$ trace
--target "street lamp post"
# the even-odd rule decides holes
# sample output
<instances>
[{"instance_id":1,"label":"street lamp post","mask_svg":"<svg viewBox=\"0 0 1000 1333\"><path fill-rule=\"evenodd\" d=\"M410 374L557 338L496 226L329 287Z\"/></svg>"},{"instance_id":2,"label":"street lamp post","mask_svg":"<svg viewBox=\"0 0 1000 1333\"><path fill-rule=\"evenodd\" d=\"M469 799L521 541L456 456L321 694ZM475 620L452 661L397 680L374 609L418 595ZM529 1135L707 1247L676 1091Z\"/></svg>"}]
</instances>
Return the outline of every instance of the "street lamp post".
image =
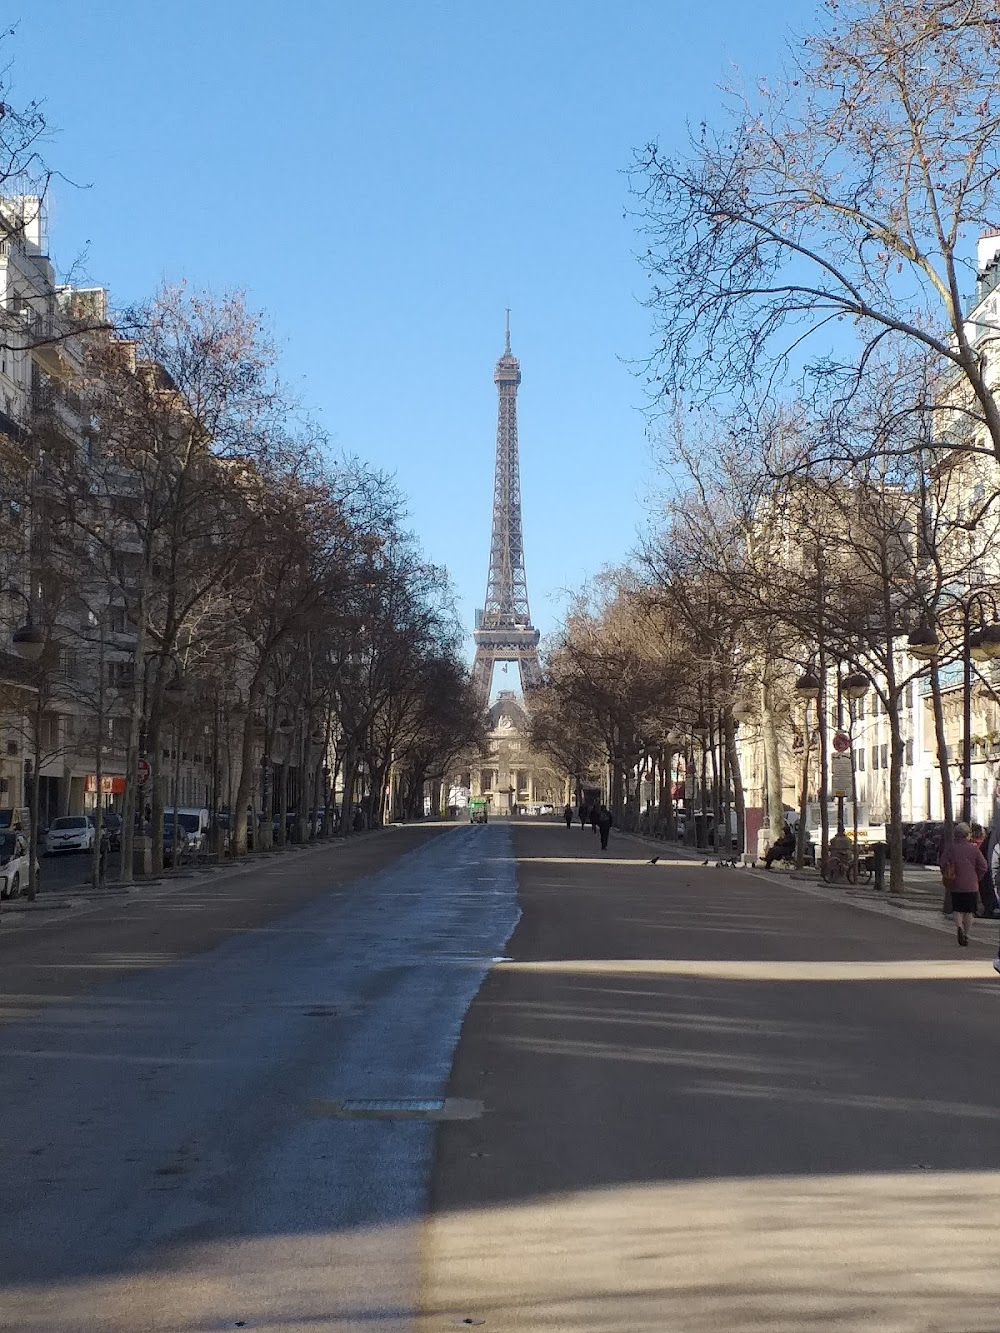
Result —
<instances>
[{"instance_id":1,"label":"street lamp post","mask_svg":"<svg viewBox=\"0 0 1000 1333\"><path fill-rule=\"evenodd\" d=\"M808 740L808 717L809 703L815 699L819 712L822 687L821 679L810 667L800 675L795 684L795 691L803 704L803 750L802 791L800 800L799 825L797 841L797 861L801 869L805 856L806 816L808 792L810 746Z\"/></svg>"},{"instance_id":2,"label":"street lamp post","mask_svg":"<svg viewBox=\"0 0 1000 1333\"><path fill-rule=\"evenodd\" d=\"M33 715L32 736L34 752L31 774L31 795L28 803L30 817L28 835L28 876L27 897L32 901L36 898L38 885L37 863L38 859L38 836L41 781L41 734L44 693L41 680L35 680L36 690ZM49 642L49 637L44 628L33 622L29 603L26 623L13 632L12 643L16 653L26 662L38 666Z\"/></svg>"},{"instance_id":3,"label":"street lamp post","mask_svg":"<svg viewBox=\"0 0 1000 1333\"><path fill-rule=\"evenodd\" d=\"M842 661L838 658L836 682L836 717L838 733L844 733L844 700L850 703L849 715L851 726L848 733L854 837L850 839L846 834L844 814L846 797L842 784L837 783L837 831L830 841L827 874L831 882L842 882L848 878L857 881L857 795L854 762L853 736L854 702L864 696L868 687L868 678L863 672L856 670L843 674Z\"/></svg>"},{"instance_id":4,"label":"street lamp post","mask_svg":"<svg viewBox=\"0 0 1000 1333\"><path fill-rule=\"evenodd\" d=\"M707 753L709 725L700 703L698 715L692 724L692 734L700 741L701 753L700 782L701 786L701 833L707 848L707 823L708 815L706 803L707 797ZM695 845L700 845L696 828ZM701 691L699 686L699 701L701 698Z\"/></svg>"}]
</instances>

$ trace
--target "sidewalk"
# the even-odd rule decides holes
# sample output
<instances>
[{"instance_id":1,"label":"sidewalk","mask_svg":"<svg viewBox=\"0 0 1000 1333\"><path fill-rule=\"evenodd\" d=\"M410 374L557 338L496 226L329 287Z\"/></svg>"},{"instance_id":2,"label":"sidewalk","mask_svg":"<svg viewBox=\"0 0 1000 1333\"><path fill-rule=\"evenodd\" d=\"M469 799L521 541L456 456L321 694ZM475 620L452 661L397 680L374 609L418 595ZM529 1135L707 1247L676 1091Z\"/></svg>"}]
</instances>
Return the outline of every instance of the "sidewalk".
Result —
<instances>
[{"instance_id":1,"label":"sidewalk","mask_svg":"<svg viewBox=\"0 0 1000 1333\"><path fill-rule=\"evenodd\" d=\"M353 845L373 834L379 834L403 825L387 825L382 828L353 833L349 838L320 839L303 844L291 843L284 847L248 854L237 860L228 860L210 865L189 865L175 869L165 869L160 875L137 878L131 882L109 880L96 889L88 879L81 879L80 884L49 890L42 885L34 902L23 896L4 900L0 906L0 916L8 926L26 924L28 917L35 914L66 911L81 912L105 906L119 900L128 900L154 889L157 897L172 890L191 886L193 880L211 884L257 871L267 862L287 856L296 856Z\"/></svg>"},{"instance_id":2,"label":"sidewalk","mask_svg":"<svg viewBox=\"0 0 1000 1333\"><path fill-rule=\"evenodd\" d=\"M895 895L888 891L888 866L886 870L884 890L876 889L873 882L856 885L838 885L824 882L816 869L790 870L777 868L767 871L759 861L754 868L737 865L736 872L775 882L785 881L792 887L828 901L848 902L860 908L951 933L954 929L952 918L942 913L943 889L939 870L933 866L921 866L908 863L904 866L904 893ZM716 866L717 861L710 849L697 849L640 834L620 832L618 837L626 837L659 850L660 859L664 861L678 859ZM994 927L1000 927L1000 923L986 918L977 923L977 935L992 942L995 938Z\"/></svg>"}]
</instances>

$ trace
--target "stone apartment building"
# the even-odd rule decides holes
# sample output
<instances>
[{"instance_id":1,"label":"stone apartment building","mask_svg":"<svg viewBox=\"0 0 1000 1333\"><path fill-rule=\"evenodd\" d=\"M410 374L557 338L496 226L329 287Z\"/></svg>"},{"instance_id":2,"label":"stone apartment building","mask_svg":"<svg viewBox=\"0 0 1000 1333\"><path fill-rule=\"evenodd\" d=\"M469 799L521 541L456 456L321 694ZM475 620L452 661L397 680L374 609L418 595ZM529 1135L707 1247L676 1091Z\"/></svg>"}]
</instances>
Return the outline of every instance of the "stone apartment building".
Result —
<instances>
[{"instance_id":1,"label":"stone apartment building","mask_svg":"<svg viewBox=\"0 0 1000 1333\"><path fill-rule=\"evenodd\" d=\"M64 498L52 484L47 462L56 450L71 450L84 474L90 463L91 438L86 403L86 342L106 336L107 298L104 289L61 286L48 253L44 205L37 197L0 199L0 301L4 330L0 355L0 450L2 454L0 537L0 809L27 805L33 764L40 764L39 811L42 824L59 814L91 811L98 801L115 808L124 792L129 706L136 679L135 636L121 594L94 568L84 577L54 536ZM160 761L177 772L180 802L203 804L207 787L205 749L187 745L182 757L169 748ZM51 641L42 660L33 666L17 657L14 640L19 628L45 623ZM117 481L126 504L130 479L125 472ZM101 487L109 487L106 468Z\"/></svg>"},{"instance_id":2,"label":"stone apartment building","mask_svg":"<svg viewBox=\"0 0 1000 1333\"><path fill-rule=\"evenodd\" d=\"M951 652L942 658L939 673L953 810L961 810L964 718L964 667L958 646L962 635L956 624L968 607L975 628L981 611L988 621L1000 610L1000 523L993 512L1000 489L1000 470L984 438L969 439L969 414L962 410L960 386L956 383L942 389L936 430L939 438L979 445L983 452L955 455L939 463L931 479L932 503L947 523L950 562L956 573L941 593L939 614L950 619ZM911 821L942 818L944 806L928 665L908 652L906 636L901 634L895 656L897 679L913 678L904 690L899 716L903 740L902 818ZM843 708L843 721L851 737L860 824L880 826L889 815L889 721L874 689ZM985 824L991 818L1000 764L1000 663L973 661L971 697L971 818ZM977 288L969 310L967 328L971 342L981 350L996 379L997 341L1000 336L1000 233L989 233L979 240ZM750 827L760 823L765 802L765 775L759 725L751 715L740 727L739 748ZM797 810L801 793L800 705L791 700L781 730L784 804ZM818 756L809 774L809 800L819 799ZM827 700L836 698L834 671L827 681ZM828 724L832 734L838 719L831 701ZM958 410L951 417L946 410L954 398Z\"/></svg>"}]
</instances>

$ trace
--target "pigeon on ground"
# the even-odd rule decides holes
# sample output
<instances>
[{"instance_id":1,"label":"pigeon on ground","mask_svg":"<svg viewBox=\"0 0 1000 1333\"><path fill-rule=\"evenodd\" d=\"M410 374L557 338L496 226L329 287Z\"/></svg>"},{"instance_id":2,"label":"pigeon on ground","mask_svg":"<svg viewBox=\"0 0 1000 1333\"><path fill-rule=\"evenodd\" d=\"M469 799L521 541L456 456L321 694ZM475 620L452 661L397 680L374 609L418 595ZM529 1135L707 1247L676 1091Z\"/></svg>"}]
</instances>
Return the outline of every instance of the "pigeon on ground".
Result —
<instances>
[{"instance_id":1,"label":"pigeon on ground","mask_svg":"<svg viewBox=\"0 0 1000 1333\"><path fill-rule=\"evenodd\" d=\"M655 856L650 859L649 864L654 865L658 863L659 857Z\"/></svg>"}]
</instances>

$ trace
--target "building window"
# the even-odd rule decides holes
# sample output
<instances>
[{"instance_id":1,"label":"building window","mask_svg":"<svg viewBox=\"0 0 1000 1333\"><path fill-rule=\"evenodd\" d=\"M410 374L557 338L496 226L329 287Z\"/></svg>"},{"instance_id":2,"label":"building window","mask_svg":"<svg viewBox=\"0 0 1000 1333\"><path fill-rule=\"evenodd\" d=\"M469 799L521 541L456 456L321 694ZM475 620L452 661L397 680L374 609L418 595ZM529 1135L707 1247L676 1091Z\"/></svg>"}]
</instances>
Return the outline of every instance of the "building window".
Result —
<instances>
[{"instance_id":1,"label":"building window","mask_svg":"<svg viewBox=\"0 0 1000 1333\"><path fill-rule=\"evenodd\" d=\"M908 739L905 743L905 765L912 768L913 762L913 739Z\"/></svg>"},{"instance_id":2,"label":"building window","mask_svg":"<svg viewBox=\"0 0 1000 1333\"><path fill-rule=\"evenodd\" d=\"M879 751L878 747L873 745L871 748L871 765L872 769L879 769Z\"/></svg>"},{"instance_id":3,"label":"building window","mask_svg":"<svg viewBox=\"0 0 1000 1333\"><path fill-rule=\"evenodd\" d=\"M905 706L907 709L911 709L913 705L913 682L911 681L905 686Z\"/></svg>"},{"instance_id":4,"label":"building window","mask_svg":"<svg viewBox=\"0 0 1000 1333\"><path fill-rule=\"evenodd\" d=\"M881 766L884 770L889 767L888 756L888 745L884 743L881 747Z\"/></svg>"},{"instance_id":5,"label":"building window","mask_svg":"<svg viewBox=\"0 0 1000 1333\"><path fill-rule=\"evenodd\" d=\"M107 685L117 688L129 688L133 682L133 664L129 661L113 661L106 664L107 672Z\"/></svg>"}]
</instances>

